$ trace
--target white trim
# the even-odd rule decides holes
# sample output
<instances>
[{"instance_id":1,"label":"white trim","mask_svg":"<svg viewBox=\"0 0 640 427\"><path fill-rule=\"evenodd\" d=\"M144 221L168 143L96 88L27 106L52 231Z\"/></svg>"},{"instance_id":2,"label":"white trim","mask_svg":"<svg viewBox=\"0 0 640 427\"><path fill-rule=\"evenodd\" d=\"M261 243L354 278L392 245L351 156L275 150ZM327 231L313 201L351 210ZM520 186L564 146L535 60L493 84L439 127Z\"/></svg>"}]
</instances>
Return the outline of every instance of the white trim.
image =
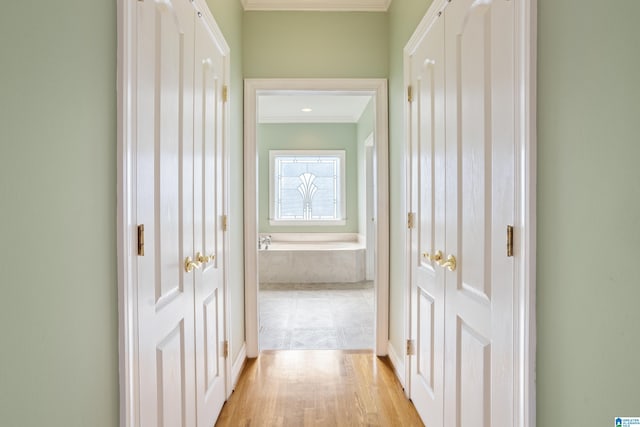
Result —
<instances>
[{"instance_id":1,"label":"white trim","mask_svg":"<svg viewBox=\"0 0 640 427\"><path fill-rule=\"evenodd\" d=\"M316 227L317 226L321 227L326 226L342 226L346 225L347 221L346 219L340 219L332 220L334 219L320 220L279 220L269 219L269 224L274 227L283 226L299 226L303 227L312 226Z\"/></svg>"},{"instance_id":2,"label":"white trim","mask_svg":"<svg viewBox=\"0 0 640 427\"><path fill-rule=\"evenodd\" d=\"M447 6L450 1L448 0L435 0L428 9L404 48L404 56L411 56L415 51L428 32L431 27ZM408 84L410 82L404 82Z\"/></svg>"},{"instance_id":3,"label":"white trim","mask_svg":"<svg viewBox=\"0 0 640 427\"><path fill-rule=\"evenodd\" d=\"M245 79L244 90L244 162L243 166L244 174L244 254L245 262L244 266L245 284L245 349L247 357L254 358L258 356L258 322L257 318L258 302L258 254L257 250L258 234L258 221L257 217L258 199L258 190L257 178L258 160L256 138L257 108L256 92L248 87L249 83Z\"/></svg>"},{"instance_id":4,"label":"white trim","mask_svg":"<svg viewBox=\"0 0 640 427\"><path fill-rule=\"evenodd\" d=\"M523 0L515 3L516 22L515 27L516 34L515 49L516 54L515 71L521 84L516 88L516 119L518 140L516 150L516 197L521 203L516 209L516 217L521 223L516 229L521 231L522 239L516 239L516 247L523 256L517 257L516 272L519 286L516 290L517 301L513 301L517 316L515 325L518 341L515 349L516 353L514 358L516 371L514 425L521 427L536 427L536 380L535 376L536 356L536 237L537 221L536 217L537 143L536 125L537 93L537 0Z\"/></svg>"},{"instance_id":5,"label":"white trim","mask_svg":"<svg viewBox=\"0 0 640 427\"><path fill-rule=\"evenodd\" d=\"M139 416L138 361L137 290L134 279L137 275L135 263L130 261L133 257L135 228L133 221L135 205L135 175L133 171L135 163L135 132L136 121L134 105L136 90L129 82L135 81L136 69L136 25L136 9L133 3L125 0L117 0L117 32L118 36L117 71L117 232L119 339L120 425L126 427L139 425Z\"/></svg>"},{"instance_id":6,"label":"white trim","mask_svg":"<svg viewBox=\"0 0 640 427\"><path fill-rule=\"evenodd\" d=\"M407 379L405 375L406 369L404 360L404 356L400 355L390 341L388 344L388 356L391 363L394 369L394 371L398 380L405 391L406 395L406 381Z\"/></svg>"},{"instance_id":7,"label":"white trim","mask_svg":"<svg viewBox=\"0 0 640 427\"><path fill-rule=\"evenodd\" d=\"M387 79L245 79L244 156L245 185L244 189L245 227L245 316L247 355L251 357L258 357L258 296L257 241L258 237L257 214L257 162L256 129L257 118L256 109L258 92L265 93L282 91L329 92L349 94L360 94L364 93L375 96L374 106L376 118L377 189L377 205L378 215L376 227L377 238L376 289L376 354L382 356L387 354L389 315L388 309L389 297L389 223L388 150Z\"/></svg>"},{"instance_id":8,"label":"white trim","mask_svg":"<svg viewBox=\"0 0 640 427\"><path fill-rule=\"evenodd\" d=\"M202 13L201 18L205 20L207 30L211 33L212 39L216 44L218 48L227 59L230 54L230 48L221 30L209 8L205 0L192 0L193 6L196 12ZM225 65L225 81L228 83L230 72L229 60Z\"/></svg>"},{"instance_id":9,"label":"white trim","mask_svg":"<svg viewBox=\"0 0 640 427\"><path fill-rule=\"evenodd\" d=\"M237 357L233 363L230 376L231 382L231 391L228 393L230 394L236 387L245 365L247 357L246 350L246 346L247 345L243 344ZM230 356L228 359L231 360Z\"/></svg>"},{"instance_id":10,"label":"white trim","mask_svg":"<svg viewBox=\"0 0 640 427\"><path fill-rule=\"evenodd\" d=\"M341 0L308 0L304 1L296 0L240 0L245 11L337 11L363 11L386 12L391 4L391 0Z\"/></svg>"},{"instance_id":11,"label":"white trim","mask_svg":"<svg viewBox=\"0 0 640 427\"><path fill-rule=\"evenodd\" d=\"M536 188L536 103L537 53L536 48L537 26L537 0L514 1L515 13L515 67L517 79L516 96L516 165L515 175L516 181L516 249L522 256L516 258L515 267L516 287L514 296L514 427L536 427L536 387L535 383L536 349ZM410 84L410 57L416 49L437 17L448 5L449 0L435 0L418 26L404 49L404 88ZM411 337L411 268L406 263L408 286L406 293L408 336ZM407 386L406 394L410 395L411 364L407 357L405 373ZM405 104L405 131L409 131L408 109ZM409 170L410 163L409 151L405 151L405 164ZM406 212L410 211L410 197L405 205ZM410 250L410 238L404 250ZM408 184L406 194L410 196L411 189ZM406 176L410 185L410 170ZM405 150L411 149L407 144Z\"/></svg>"},{"instance_id":12,"label":"white trim","mask_svg":"<svg viewBox=\"0 0 640 427\"><path fill-rule=\"evenodd\" d=\"M412 209L412 182L411 175L412 171L411 160L411 112L409 103L407 90L411 83L411 74L410 57L405 46L403 53L403 91L402 95L403 109L403 123L404 141L402 154L404 161L404 181L402 188L404 188L404 202L402 205L402 218L407 218ZM404 257L405 261L404 265L405 287L405 295L403 299L403 311L406 315L404 326L404 333L401 338L404 343L412 337L412 298L412 287L413 279L411 258L412 240L412 230L407 227L405 232ZM406 351L402 351L403 357L402 361L404 381L403 381L405 396L410 399L411 381L411 361L409 356ZM421 26L424 21L424 18L419 25Z\"/></svg>"},{"instance_id":13,"label":"white trim","mask_svg":"<svg viewBox=\"0 0 640 427\"><path fill-rule=\"evenodd\" d=\"M302 232L297 232L291 233L287 232L283 233L275 233L261 233L260 236L270 235L271 237L272 243L293 242L313 243L340 242L360 242L361 240L359 233L336 233L314 232L310 233Z\"/></svg>"},{"instance_id":14,"label":"white trim","mask_svg":"<svg viewBox=\"0 0 640 427\"><path fill-rule=\"evenodd\" d=\"M374 145L374 134L372 131L367 137L364 142L364 147L373 147Z\"/></svg>"}]
</instances>

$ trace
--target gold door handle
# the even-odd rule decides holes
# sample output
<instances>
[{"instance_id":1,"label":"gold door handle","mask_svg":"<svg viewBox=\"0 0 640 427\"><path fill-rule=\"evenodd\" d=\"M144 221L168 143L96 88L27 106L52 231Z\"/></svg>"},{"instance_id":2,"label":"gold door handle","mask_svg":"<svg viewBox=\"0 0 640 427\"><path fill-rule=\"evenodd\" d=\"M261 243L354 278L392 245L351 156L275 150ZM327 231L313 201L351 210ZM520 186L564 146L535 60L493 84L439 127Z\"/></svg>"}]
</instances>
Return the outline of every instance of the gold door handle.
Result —
<instances>
[{"instance_id":1,"label":"gold door handle","mask_svg":"<svg viewBox=\"0 0 640 427\"><path fill-rule=\"evenodd\" d=\"M444 268L448 268L451 272L455 271L457 266L457 262L455 256L450 254L447 258L446 261L442 260L439 261L439 265L443 267Z\"/></svg>"},{"instance_id":2,"label":"gold door handle","mask_svg":"<svg viewBox=\"0 0 640 427\"><path fill-rule=\"evenodd\" d=\"M442 260L443 256L442 252L439 250L434 254L430 254L427 252L425 252L421 255L425 258L431 261L435 261L438 262Z\"/></svg>"},{"instance_id":3,"label":"gold door handle","mask_svg":"<svg viewBox=\"0 0 640 427\"><path fill-rule=\"evenodd\" d=\"M201 262L195 262L190 258L192 257L187 257L185 260L184 267L186 272L189 273L193 271L195 269L199 269L201 264L199 263Z\"/></svg>"},{"instance_id":4,"label":"gold door handle","mask_svg":"<svg viewBox=\"0 0 640 427\"><path fill-rule=\"evenodd\" d=\"M196 260L200 263L207 263L211 261L213 259L209 256L206 256L201 253L202 252L197 252L196 256Z\"/></svg>"}]
</instances>

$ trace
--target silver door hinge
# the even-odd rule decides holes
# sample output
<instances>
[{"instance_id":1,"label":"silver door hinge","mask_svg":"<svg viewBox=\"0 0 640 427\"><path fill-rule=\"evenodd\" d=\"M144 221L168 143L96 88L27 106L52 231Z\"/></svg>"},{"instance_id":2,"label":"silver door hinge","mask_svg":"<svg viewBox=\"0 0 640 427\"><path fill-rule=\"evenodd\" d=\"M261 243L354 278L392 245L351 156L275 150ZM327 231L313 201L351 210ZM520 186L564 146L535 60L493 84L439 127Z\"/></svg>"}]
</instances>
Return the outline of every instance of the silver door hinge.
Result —
<instances>
[{"instance_id":1,"label":"silver door hinge","mask_svg":"<svg viewBox=\"0 0 640 427\"><path fill-rule=\"evenodd\" d=\"M412 229L415 228L415 213L413 212L409 212L407 216L407 227L408 229Z\"/></svg>"},{"instance_id":2,"label":"silver door hinge","mask_svg":"<svg viewBox=\"0 0 640 427\"><path fill-rule=\"evenodd\" d=\"M408 356L415 355L415 344L414 340L407 340L406 345L406 353Z\"/></svg>"}]
</instances>

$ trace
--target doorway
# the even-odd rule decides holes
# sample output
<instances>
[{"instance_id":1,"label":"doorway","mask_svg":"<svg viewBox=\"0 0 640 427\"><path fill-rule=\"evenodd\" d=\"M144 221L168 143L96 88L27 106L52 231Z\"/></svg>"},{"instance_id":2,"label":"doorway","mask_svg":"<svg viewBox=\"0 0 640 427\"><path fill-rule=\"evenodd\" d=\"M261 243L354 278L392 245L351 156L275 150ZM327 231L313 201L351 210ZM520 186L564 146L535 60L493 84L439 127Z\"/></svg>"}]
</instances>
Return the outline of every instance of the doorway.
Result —
<instances>
[{"instance_id":1,"label":"doorway","mask_svg":"<svg viewBox=\"0 0 640 427\"><path fill-rule=\"evenodd\" d=\"M258 197L260 182L258 161L259 157L257 129L260 106L259 102L260 96L278 95L337 96L370 97L373 105L373 137L375 141L371 156L374 160L376 170L374 187L377 191L374 221L375 245L373 252L374 277L373 284L374 326L375 335L373 347L377 355L386 355L388 336L388 165L387 118L387 84L385 79L250 79L245 81L245 184L245 305L247 356L256 357L259 352L259 255L258 243L261 237L258 216L260 203ZM351 215L364 218L371 215L362 210L360 214L356 213ZM366 229L366 221L360 221L362 230ZM275 219L271 211L268 219ZM335 220L346 220L346 216ZM325 233L313 233L317 235Z\"/></svg>"}]
</instances>

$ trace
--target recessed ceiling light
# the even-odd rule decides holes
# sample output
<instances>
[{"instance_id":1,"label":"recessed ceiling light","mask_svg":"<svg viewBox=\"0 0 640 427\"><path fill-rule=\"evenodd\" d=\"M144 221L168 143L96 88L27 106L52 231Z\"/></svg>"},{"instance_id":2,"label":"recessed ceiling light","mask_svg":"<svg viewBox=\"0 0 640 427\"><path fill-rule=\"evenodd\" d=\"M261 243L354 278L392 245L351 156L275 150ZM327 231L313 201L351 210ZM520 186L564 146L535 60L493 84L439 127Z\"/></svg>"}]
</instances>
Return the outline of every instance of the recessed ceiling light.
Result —
<instances>
[{"instance_id":1,"label":"recessed ceiling light","mask_svg":"<svg viewBox=\"0 0 640 427\"><path fill-rule=\"evenodd\" d=\"M306 107L307 108L302 108L301 111L304 112L310 112L314 111L310 108Z\"/></svg>"}]
</instances>

